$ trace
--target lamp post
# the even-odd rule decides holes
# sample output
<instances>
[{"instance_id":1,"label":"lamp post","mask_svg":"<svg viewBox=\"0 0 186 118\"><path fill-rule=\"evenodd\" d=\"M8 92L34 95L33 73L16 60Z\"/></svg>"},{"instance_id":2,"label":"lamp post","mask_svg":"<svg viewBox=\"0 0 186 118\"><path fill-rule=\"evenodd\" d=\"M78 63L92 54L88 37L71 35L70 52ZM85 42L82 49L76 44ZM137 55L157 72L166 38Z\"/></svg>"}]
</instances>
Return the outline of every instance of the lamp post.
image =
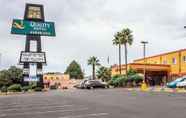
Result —
<instances>
[{"instance_id":1,"label":"lamp post","mask_svg":"<svg viewBox=\"0 0 186 118\"><path fill-rule=\"evenodd\" d=\"M144 75L144 80L143 80L145 83L146 73L146 44L148 44L148 42L146 41L141 41L141 44L143 44L143 53L144 63L144 67L143 71Z\"/></svg>"}]
</instances>

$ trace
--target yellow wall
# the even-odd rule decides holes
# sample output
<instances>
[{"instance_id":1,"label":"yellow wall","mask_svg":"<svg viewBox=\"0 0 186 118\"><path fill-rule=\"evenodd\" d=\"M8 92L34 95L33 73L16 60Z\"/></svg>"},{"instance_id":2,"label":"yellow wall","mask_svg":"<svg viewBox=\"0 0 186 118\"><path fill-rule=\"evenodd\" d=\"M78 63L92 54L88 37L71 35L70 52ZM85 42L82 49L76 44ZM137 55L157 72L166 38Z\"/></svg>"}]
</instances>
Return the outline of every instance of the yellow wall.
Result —
<instances>
[{"instance_id":1,"label":"yellow wall","mask_svg":"<svg viewBox=\"0 0 186 118\"><path fill-rule=\"evenodd\" d=\"M184 50L180 50L168 53L158 55L150 57L147 57L146 59L146 63L149 64L161 64L170 65L171 69L170 72L170 74L175 75L173 74L180 75L186 75L186 49L182 49ZM112 75L120 74L119 73L119 66L116 66L112 67ZM134 63L144 63L144 60L142 59L137 59L139 60L134 60ZM125 74L125 67L123 64L122 69L122 74ZM173 61L173 58L175 58L176 62L174 65ZM184 61L184 57L185 55L185 59ZM128 68L130 68L129 66Z\"/></svg>"},{"instance_id":2,"label":"yellow wall","mask_svg":"<svg viewBox=\"0 0 186 118\"><path fill-rule=\"evenodd\" d=\"M45 83L49 83L49 86L57 84L61 83L60 84L61 88L63 86L67 86L69 84L70 80L70 78L68 74L57 74L59 73L55 74L56 73L52 74L44 74L43 77L43 82Z\"/></svg>"},{"instance_id":3,"label":"yellow wall","mask_svg":"<svg viewBox=\"0 0 186 118\"><path fill-rule=\"evenodd\" d=\"M114 75L119 75L120 74L119 67L120 66L114 65L116 66L112 67L111 75L113 76ZM121 74L125 74L126 73L125 69L125 65L122 65L121 68ZM130 66L130 65L127 66L129 70Z\"/></svg>"},{"instance_id":4,"label":"yellow wall","mask_svg":"<svg viewBox=\"0 0 186 118\"><path fill-rule=\"evenodd\" d=\"M162 55L162 65L164 60L165 61L168 63L165 63L171 65L171 73L174 74L179 74L180 59L179 61L180 58L179 57L179 52L175 52L177 53L171 53L166 55ZM174 65L173 61L173 57L174 58L176 59L176 63Z\"/></svg>"},{"instance_id":5,"label":"yellow wall","mask_svg":"<svg viewBox=\"0 0 186 118\"><path fill-rule=\"evenodd\" d=\"M182 74L186 73L186 61L183 60L183 57L186 56L186 50L182 50L180 51L172 52L164 54L158 56L148 57L146 58L146 62L149 64L167 64L171 66L171 74ZM144 60L142 59L138 60L135 60L134 63L144 63ZM174 58L176 59L176 63L174 65L173 61L173 57Z\"/></svg>"},{"instance_id":6,"label":"yellow wall","mask_svg":"<svg viewBox=\"0 0 186 118\"><path fill-rule=\"evenodd\" d=\"M183 57L186 56L186 51L182 51L181 54L181 73L186 73L186 61L184 61Z\"/></svg>"}]
</instances>

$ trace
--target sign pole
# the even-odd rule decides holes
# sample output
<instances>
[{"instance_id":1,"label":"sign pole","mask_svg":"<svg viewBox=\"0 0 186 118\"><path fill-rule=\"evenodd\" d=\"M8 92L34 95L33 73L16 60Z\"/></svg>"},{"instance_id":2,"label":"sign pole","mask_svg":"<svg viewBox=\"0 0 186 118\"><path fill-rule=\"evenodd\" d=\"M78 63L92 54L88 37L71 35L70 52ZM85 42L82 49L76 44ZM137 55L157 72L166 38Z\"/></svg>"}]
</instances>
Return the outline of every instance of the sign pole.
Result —
<instances>
[{"instance_id":1,"label":"sign pole","mask_svg":"<svg viewBox=\"0 0 186 118\"><path fill-rule=\"evenodd\" d=\"M23 64L23 81L24 85L28 85L30 83L29 82L33 81L37 82L37 86L42 88L44 87L43 82L43 73L42 71L44 62L46 65L46 59L45 52L42 52L41 40L41 36L55 36L55 29L54 22L45 22L44 14L44 10L43 5L35 4L26 4L24 18L24 20L16 19L13 20L11 31L11 34L26 35L25 49L26 50L21 52L20 60L20 64ZM31 69L30 66L31 62L32 63L36 64L36 75L32 76L30 75L29 70ZM34 52L30 50L30 41L36 41L37 45L36 50L36 52Z\"/></svg>"}]
</instances>

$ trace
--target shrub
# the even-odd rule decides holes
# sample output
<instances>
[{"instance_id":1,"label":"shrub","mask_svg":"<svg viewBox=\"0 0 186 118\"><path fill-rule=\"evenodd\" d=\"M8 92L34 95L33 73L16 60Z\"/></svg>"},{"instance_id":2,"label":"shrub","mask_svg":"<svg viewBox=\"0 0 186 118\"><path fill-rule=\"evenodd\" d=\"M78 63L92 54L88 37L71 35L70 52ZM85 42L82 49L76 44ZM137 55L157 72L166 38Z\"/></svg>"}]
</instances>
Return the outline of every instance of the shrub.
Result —
<instances>
[{"instance_id":1,"label":"shrub","mask_svg":"<svg viewBox=\"0 0 186 118\"><path fill-rule=\"evenodd\" d=\"M24 91L27 91L32 89L32 86L26 86L22 87L23 92Z\"/></svg>"},{"instance_id":2,"label":"shrub","mask_svg":"<svg viewBox=\"0 0 186 118\"><path fill-rule=\"evenodd\" d=\"M13 92L21 92L22 89L20 84L14 84L8 87L8 91Z\"/></svg>"},{"instance_id":3,"label":"shrub","mask_svg":"<svg viewBox=\"0 0 186 118\"><path fill-rule=\"evenodd\" d=\"M133 76L132 74L131 79L137 83L141 82L142 80L143 82L143 77L137 74L134 75Z\"/></svg>"},{"instance_id":4,"label":"shrub","mask_svg":"<svg viewBox=\"0 0 186 118\"><path fill-rule=\"evenodd\" d=\"M36 83L31 85L31 89L33 89L37 88L37 84Z\"/></svg>"},{"instance_id":5,"label":"shrub","mask_svg":"<svg viewBox=\"0 0 186 118\"><path fill-rule=\"evenodd\" d=\"M34 91L38 92L42 91L42 88L40 87L36 87L35 86Z\"/></svg>"},{"instance_id":6,"label":"shrub","mask_svg":"<svg viewBox=\"0 0 186 118\"><path fill-rule=\"evenodd\" d=\"M4 86L1 88L1 92L7 92L7 88L8 87Z\"/></svg>"},{"instance_id":7,"label":"shrub","mask_svg":"<svg viewBox=\"0 0 186 118\"><path fill-rule=\"evenodd\" d=\"M112 78L108 83L108 84L113 86L116 87L120 87L124 86L126 80L126 76L122 75L120 76L116 76L112 77Z\"/></svg>"}]
</instances>

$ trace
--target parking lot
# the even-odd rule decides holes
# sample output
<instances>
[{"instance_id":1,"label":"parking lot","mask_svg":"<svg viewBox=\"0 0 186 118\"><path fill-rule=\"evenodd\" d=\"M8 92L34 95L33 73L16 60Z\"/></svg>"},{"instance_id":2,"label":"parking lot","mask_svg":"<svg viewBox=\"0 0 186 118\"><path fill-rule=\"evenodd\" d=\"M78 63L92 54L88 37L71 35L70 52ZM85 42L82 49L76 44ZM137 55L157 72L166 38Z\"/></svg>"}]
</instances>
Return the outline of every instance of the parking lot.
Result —
<instances>
[{"instance_id":1,"label":"parking lot","mask_svg":"<svg viewBox=\"0 0 186 118\"><path fill-rule=\"evenodd\" d=\"M140 92L132 93L122 88L120 89L107 89L85 90L69 90L61 91L63 90L52 91L41 93L35 93L19 95L4 96L0 96L0 118L155 118L159 117L164 118L185 118L186 114L186 94L176 94L172 95L168 93L155 93L153 94Z\"/></svg>"}]
</instances>

